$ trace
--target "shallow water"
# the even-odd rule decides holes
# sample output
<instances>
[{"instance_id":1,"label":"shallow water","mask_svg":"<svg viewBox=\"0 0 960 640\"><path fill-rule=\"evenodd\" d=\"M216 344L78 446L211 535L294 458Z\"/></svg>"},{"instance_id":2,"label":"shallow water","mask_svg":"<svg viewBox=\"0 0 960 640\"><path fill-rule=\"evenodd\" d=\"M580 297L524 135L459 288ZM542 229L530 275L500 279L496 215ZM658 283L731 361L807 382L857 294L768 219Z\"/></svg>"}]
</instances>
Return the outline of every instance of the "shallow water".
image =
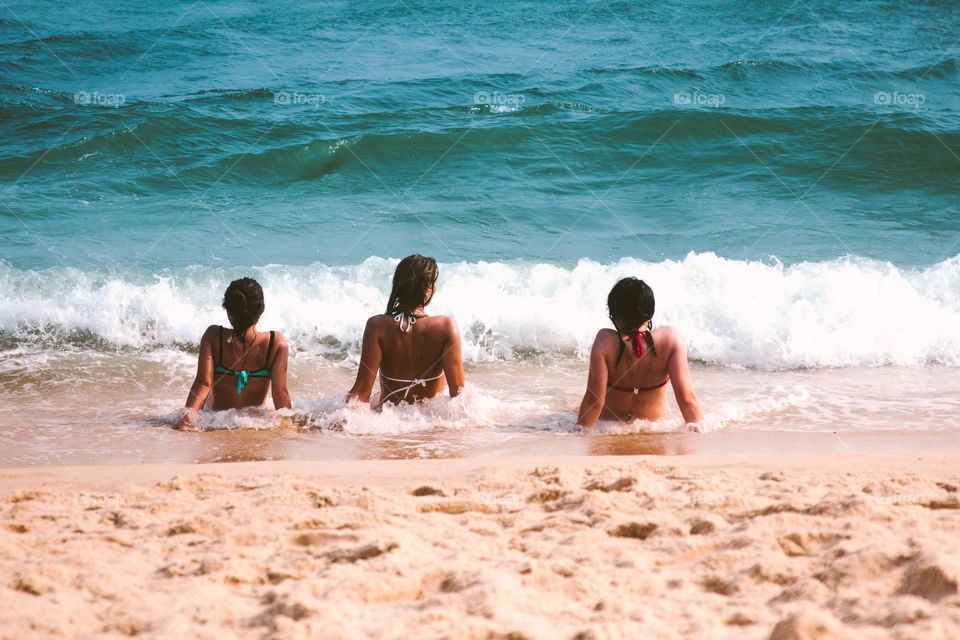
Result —
<instances>
[{"instance_id":1,"label":"shallow water","mask_svg":"<svg viewBox=\"0 0 960 640\"><path fill-rule=\"evenodd\" d=\"M829 448L836 433L866 449L919 446L931 436L939 447L960 442L955 416L960 414L960 372L950 367L892 367L762 371L695 365L692 373L706 413L706 436L686 434L673 399L669 417L659 423L639 421L629 425L602 422L594 432L583 434L573 426L586 375L585 362L576 358L546 358L516 363L492 362L467 365L470 388L458 399L438 398L420 407L388 407L378 414L364 407L345 408L341 400L355 373L349 363L333 365L321 358L294 358L289 382L294 396L294 410L279 414L267 409L202 413L197 432L177 432L171 428L191 380L194 363L189 355L173 353L149 362L136 355L118 354L93 358L83 351L51 363L50 373L26 378L0 378L0 400L7 409L0 441L0 466L62 465L149 462L198 462L270 459L333 459L548 455L677 454L731 451L739 442L751 450L788 452L795 441L813 449ZM889 445L874 439L890 436ZM124 372L111 378L108 372Z\"/></svg>"},{"instance_id":2,"label":"shallow water","mask_svg":"<svg viewBox=\"0 0 960 640\"><path fill-rule=\"evenodd\" d=\"M122 7L105 1L58 7L30 1L9 2L0 16L0 396L0 465L283 457L409 457L604 450L641 442L688 442L688 437L634 434L680 428L675 414L663 424L602 428L606 436L573 437L572 426L592 337L608 322L603 302L611 284L624 275L643 277L657 292L656 324L677 326L687 344L712 435L699 443L739 442L730 434L948 433L955 432L960 383L960 55L960 15L952 2L737 2L595 3L590 0L479 5L372 2L171 3L152 0ZM382 310L395 260L414 251L439 258L441 275L431 312L454 315L462 329L470 389L465 398L375 414L338 407L351 380L364 320ZM245 274L263 282L268 306L260 328L283 330L292 345L293 416L251 412L204 416L202 433L174 433L169 420L187 393L199 337L207 325L225 323L219 299L228 282Z\"/></svg>"}]
</instances>

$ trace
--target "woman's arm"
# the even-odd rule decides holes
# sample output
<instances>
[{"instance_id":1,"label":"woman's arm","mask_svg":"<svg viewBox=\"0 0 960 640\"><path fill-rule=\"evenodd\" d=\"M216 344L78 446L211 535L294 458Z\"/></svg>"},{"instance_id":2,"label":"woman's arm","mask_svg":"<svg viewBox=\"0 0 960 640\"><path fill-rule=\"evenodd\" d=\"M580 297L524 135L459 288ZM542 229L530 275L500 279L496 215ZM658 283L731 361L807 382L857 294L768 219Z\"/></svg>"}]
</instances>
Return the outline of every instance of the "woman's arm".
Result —
<instances>
[{"instance_id":1,"label":"woman's arm","mask_svg":"<svg viewBox=\"0 0 960 640\"><path fill-rule=\"evenodd\" d=\"M695 425L701 422L703 417L699 401L693 389L685 346L677 333L672 330L671 337L672 347L670 356L668 360L668 370L677 403L685 421L689 425Z\"/></svg>"},{"instance_id":2,"label":"woman's arm","mask_svg":"<svg viewBox=\"0 0 960 640\"><path fill-rule=\"evenodd\" d=\"M605 349L602 330L596 337L591 350L587 387L580 406L577 424L586 428L591 428L595 426L602 412L604 406L608 380L608 370L605 355Z\"/></svg>"},{"instance_id":3,"label":"woman's arm","mask_svg":"<svg viewBox=\"0 0 960 640\"><path fill-rule=\"evenodd\" d=\"M449 318L447 343L444 348L442 363L445 376L448 385L450 397L455 397L459 394L465 383L465 375L463 369L462 359L461 338L455 319Z\"/></svg>"},{"instance_id":4,"label":"woman's arm","mask_svg":"<svg viewBox=\"0 0 960 640\"><path fill-rule=\"evenodd\" d=\"M271 378L272 396L275 409L291 408L292 404L291 397L287 385L287 374L289 351L289 347L285 338L281 333L277 332L275 338L275 345L276 349L273 363L271 367Z\"/></svg>"},{"instance_id":5,"label":"woman's arm","mask_svg":"<svg viewBox=\"0 0 960 640\"><path fill-rule=\"evenodd\" d=\"M189 393L183 410L177 424L178 428L193 426L196 421L196 415L203 406L212 387L214 365L212 351L212 336L216 327L210 325L201 339L196 376Z\"/></svg>"},{"instance_id":6,"label":"woman's arm","mask_svg":"<svg viewBox=\"0 0 960 640\"><path fill-rule=\"evenodd\" d=\"M375 325L376 315L368 320L363 334L361 356L355 383L346 396L345 401L349 402L355 399L365 403L369 401L382 360L382 351L377 330Z\"/></svg>"}]
</instances>

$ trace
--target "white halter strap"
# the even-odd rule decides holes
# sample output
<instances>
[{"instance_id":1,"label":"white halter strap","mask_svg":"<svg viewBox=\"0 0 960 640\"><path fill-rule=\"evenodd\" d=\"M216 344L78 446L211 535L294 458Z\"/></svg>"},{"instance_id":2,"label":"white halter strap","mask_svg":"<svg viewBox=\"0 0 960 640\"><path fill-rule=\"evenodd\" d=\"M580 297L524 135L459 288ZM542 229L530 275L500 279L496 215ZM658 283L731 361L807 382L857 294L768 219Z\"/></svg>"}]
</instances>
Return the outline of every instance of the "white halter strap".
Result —
<instances>
[{"instance_id":1,"label":"white halter strap","mask_svg":"<svg viewBox=\"0 0 960 640\"><path fill-rule=\"evenodd\" d=\"M412 326L416 323L417 319L416 317L405 312L399 312L394 315L394 320L403 334L407 333Z\"/></svg>"}]
</instances>

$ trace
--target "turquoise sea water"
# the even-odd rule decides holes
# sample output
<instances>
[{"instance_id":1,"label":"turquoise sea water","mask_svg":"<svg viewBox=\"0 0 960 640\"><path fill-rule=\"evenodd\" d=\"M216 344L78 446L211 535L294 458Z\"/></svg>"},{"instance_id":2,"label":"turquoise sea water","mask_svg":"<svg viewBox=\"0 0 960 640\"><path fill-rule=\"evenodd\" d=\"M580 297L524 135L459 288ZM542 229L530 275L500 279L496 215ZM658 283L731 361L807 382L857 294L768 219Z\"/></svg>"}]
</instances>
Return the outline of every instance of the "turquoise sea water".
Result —
<instances>
[{"instance_id":1,"label":"turquoise sea water","mask_svg":"<svg viewBox=\"0 0 960 640\"><path fill-rule=\"evenodd\" d=\"M348 376L365 316L380 311L394 259L418 251L443 263L435 311L454 314L464 329L469 367L495 362L522 378L536 358L556 358L571 375L569 395L574 396L590 338L605 321L602 305L609 286L622 274L645 277L658 294L660 320L680 327L697 362L723 370L798 371L828 367L942 367L949 385L960 360L960 9L956 2L516 2L200 2L87 3L9 2L0 9L0 391L27 412L41 409L23 396L59 383L48 367L68 356L78 385L92 385L105 376L150 390L157 382L138 363L145 358L174 363L171 386L137 401L134 420L172 410L186 391L195 344L205 324L225 322L217 305L222 289L235 277L252 274L266 284L268 309L263 322L289 334L304 381ZM310 388L301 397L342 392Z\"/></svg>"},{"instance_id":2,"label":"turquoise sea water","mask_svg":"<svg viewBox=\"0 0 960 640\"><path fill-rule=\"evenodd\" d=\"M0 256L17 269L69 266L85 269L152 270L193 265L358 264L371 255L394 258L417 250L444 260L568 262L586 257L605 262L627 256L653 261L710 251L735 259L823 260L854 255L925 267L960 253L960 159L960 10L955 2L683 2L648 3L542 2L467 4L456 2L146 2L123 8L107 3L12 2L0 24L3 211Z\"/></svg>"}]
</instances>

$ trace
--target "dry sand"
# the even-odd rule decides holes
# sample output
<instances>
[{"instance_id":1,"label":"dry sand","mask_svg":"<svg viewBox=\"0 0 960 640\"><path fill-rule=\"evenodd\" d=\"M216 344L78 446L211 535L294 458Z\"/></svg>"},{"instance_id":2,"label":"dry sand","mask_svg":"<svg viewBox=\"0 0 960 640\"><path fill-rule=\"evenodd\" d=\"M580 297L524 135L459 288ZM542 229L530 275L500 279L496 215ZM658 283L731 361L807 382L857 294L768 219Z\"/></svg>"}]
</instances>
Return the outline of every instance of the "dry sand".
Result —
<instances>
[{"instance_id":1,"label":"dry sand","mask_svg":"<svg viewBox=\"0 0 960 640\"><path fill-rule=\"evenodd\" d=\"M552 465L540 460L357 461L338 463L248 463L221 465L9 469L0 471L0 637L287 638L738 638L779 639L960 638L960 518L958 454L833 455L654 458L569 458Z\"/></svg>"}]
</instances>

